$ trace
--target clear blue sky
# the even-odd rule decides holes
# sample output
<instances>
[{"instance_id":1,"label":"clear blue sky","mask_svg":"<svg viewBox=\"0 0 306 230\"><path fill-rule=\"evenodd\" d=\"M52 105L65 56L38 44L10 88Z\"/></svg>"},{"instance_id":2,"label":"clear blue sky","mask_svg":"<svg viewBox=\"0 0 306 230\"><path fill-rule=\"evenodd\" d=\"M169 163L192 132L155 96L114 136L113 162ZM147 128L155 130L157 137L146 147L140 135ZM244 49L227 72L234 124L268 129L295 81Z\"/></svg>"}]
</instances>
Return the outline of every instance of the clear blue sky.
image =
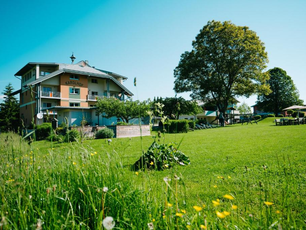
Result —
<instances>
[{"instance_id":1,"label":"clear blue sky","mask_svg":"<svg viewBox=\"0 0 306 230\"><path fill-rule=\"evenodd\" d=\"M49 1L39 0L23 1L2 1L0 11L0 96L4 90L5 86L11 82L16 90L20 88L20 81L13 75L20 69L29 62L47 62L70 63L70 57L73 51L78 61L87 59L91 65L123 75L129 78L124 84L135 94L134 99L144 100L155 96L170 97L175 95L173 88L174 83L173 70L177 65L183 52L192 50L191 43L204 25L210 20L225 21L229 20L240 26L247 26L256 33L265 44L269 59L268 68L280 67L285 70L292 78L300 93L301 98L306 102L306 8L306 0L258 0L254 1L238 0L188 0L102 0L92 1L76 0L72 1L56 0ZM248 99L239 99L251 105L255 103L256 97ZM137 89L133 85L133 77L137 77ZM183 94L187 99L189 94Z\"/></svg>"}]
</instances>

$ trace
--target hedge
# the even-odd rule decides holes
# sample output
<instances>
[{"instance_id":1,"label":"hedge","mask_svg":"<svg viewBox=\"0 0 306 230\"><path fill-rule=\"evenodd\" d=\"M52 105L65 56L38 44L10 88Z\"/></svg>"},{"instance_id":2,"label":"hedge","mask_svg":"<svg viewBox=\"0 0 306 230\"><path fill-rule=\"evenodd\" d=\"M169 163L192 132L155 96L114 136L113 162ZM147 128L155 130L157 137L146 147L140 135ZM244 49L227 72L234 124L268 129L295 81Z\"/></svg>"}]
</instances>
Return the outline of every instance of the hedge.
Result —
<instances>
[{"instance_id":1,"label":"hedge","mask_svg":"<svg viewBox=\"0 0 306 230\"><path fill-rule=\"evenodd\" d=\"M170 133L175 133L188 132L189 128L189 123L188 125L189 121L187 120L169 120L167 125L166 126L166 130Z\"/></svg>"}]
</instances>

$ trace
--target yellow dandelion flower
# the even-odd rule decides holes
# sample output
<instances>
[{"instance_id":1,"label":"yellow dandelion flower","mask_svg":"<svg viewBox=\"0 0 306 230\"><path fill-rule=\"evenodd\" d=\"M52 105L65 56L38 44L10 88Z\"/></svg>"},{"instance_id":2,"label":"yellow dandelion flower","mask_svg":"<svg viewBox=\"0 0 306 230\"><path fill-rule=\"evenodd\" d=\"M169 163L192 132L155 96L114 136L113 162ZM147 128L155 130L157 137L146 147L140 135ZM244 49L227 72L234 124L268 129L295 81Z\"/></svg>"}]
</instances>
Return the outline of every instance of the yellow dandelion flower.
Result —
<instances>
[{"instance_id":1,"label":"yellow dandelion flower","mask_svg":"<svg viewBox=\"0 0 306 230\"><path fill-rule=\"evenodd\" d=\"M220 200L218 199L215 201L220 202Z\"/></svg>"},{"instance_id":2,"label":"yellow dandelion flower","mask_svg":"<svg viewBox=\"0 0 306 230\"><path fill-rule=\"evenodd\" d=\"M152 222L155 222L155 219L153 217Z\"/></svg>"},{"instance_id":3,"label":"yellow dandelion flower","mask_svg":"<svg viewBox=\"0 0 306 230\"><path fill-rule=\"evenodd\" d=\"M154 163L152 162L150 162L150 165L154 165Z\"/></svg>"},{"instance_id":4,"label":"yellow dandelion flower","mask_svg":"<svg viewBox=\"0 0 306 230\"><path fill-rule=\"evenodd\" d=\"M212 186L215 188L217 188L217 185Z\"/></svg>"},{"instance_id":5,"label":"yellow dandelion flower","mask_svg":"<svg viewBox=\"0 0 306 230\"><path fill-rule=\"evenodd\" d=\"M239 207L236 205L232 205L232 209L235 210Z\"/></svg>"},{"instance_id":6,"label":"yellow dandelion flower","mask_svg":"<svg viewBox=\"0 0 306 230\"><path fill-rule=\"evenodd\" d=\"M204 204L201 206L204 208L207 206Z\"/></svg>"},{"instance_id":7,"label":"yellow dandelion flower","mask_svg":"<svg viewBox=\"0 0 306 230\"><path fill-rule=\"evenodd\" d=\"M193 206L194 209L198 212L199 212L203 209L201 207L197 206Z\"/></svg>"},{"instance_id":8,"label":"yellow dandelion flower","mask_svg":"<svg viewBox=\"0 0 306 230\"><path fill-rule=\"evenodd\" d=\"M74 162L73 161L73 165L76 165L78 163Z\"/></svg>"},{"instance_id":9,"label":"yellow dandelion flower","mask_svg":"<svg viewBox=\"0 0 306 230\"><path fill-rule=\"evenodd\" d=\"M224 211L223 210L223 214L226 216L230 215L230 212Z\"/></svg>"},{"instance_id":10,"label":"yellow dandelion flower","mask_svg":"<svg viewBox=\"0 0 306 230\"><path fill-rule=\"evenodd\" d=\"M216 213L217 217L222 218L222 219L226 217L224 214L218 211L216 211Z\"/></svg>"},{"instance_id":11,"label":"yellow dandelion flower","mask_svg":"<svg viewBox=\"0 0 306 230\"><path fill-rule=\"evenodd\" d=\"M169 207L170 207L174 206L170 203L167 203L168 208Z\"/></svg>"},{"instance_id":12,"label":"yellow dandelion flower","mask_svg":"<svg viewBox=\"0 0 306 230\"><path fill-rule=\"evenodd\" d=\"M181 210L181 212L185 214L186 212L186 210Z\"/></svg>"},{"instance_id":13,"label":"yellow dandelion flower","mask_svg":"<svg viewBox=\"0 0 306 230\"><path fill-rule=\"evenodd\" d=\"M94 156L96 154L92 153L91 152L91 156Z\"/></svg>"},{"instance_id":14,"label":"yellow dandelion flower","mask_svg":"<svg viewBox=\"0 0 306 230\"><path fill-rule=\"evenodd\" d=\"M206 229L208 228L204 225L200 225L200 228L202 229Z\"/></svg>"},{"instance_id":15,"label":"yellow dandelion flower","mask_svg":"<svg viewBox=\"0 0 306 230\"><path fill-rule=\"evenodd\" d=\"M139 173L139 172L135 172L135 173L138 177Z\"/></svg>"},{"instance_id":16,"label":"yellow dandelion flower","mask_svg":"<svg viewBox=\"0 0 306 230\"><path fill-rule=\"evenodd\" d=\"M192 227L189 225L185 226L189 229Z\"/></svg>"},{"instance_id":17,"label":"yellow dandelion flower","mask_svg":"<svg viewBox=\"0 0 306 230\"><path fill-rule=\"evenodd\" d=\"M219 205L221 204L217 201L215 201L213 200L212 202L215 207Z\"/></svg>"},{"instance_id":18,"label":"yellow dandelion flower","mask_svg":"<svg viewBox=\"0 0 306 230\"><path fill-rule=\"evenodd\" d=\"M231 179L230 175L229 177L228 175L228 179Z\"/></svg>"},{"instance_id":19,"label":"yellow dandelion flower","mask_svg":"<svg viewBox=\"0 0 306 230\"><path fill-rule=\"evenodd\" d=\"M267 201L263 203L266 204L264 205L270 206L274 204L274 203Z\"/></svg>"},{"instance_id":20,"label":"yellow dandelion flower","mask_svg":"<svg viewBox=\"0 0 306 230\"><path fill-rule=\"evenodd\" d=\"M69 179L67 182L68 183L70 183Z\"/></svg>"},{"instance_id":21,"label":"yellow dandelion flower","mask_svg":"<svg viewBox=\"0 0 306 230\"><path fill-rule=\"evenodd\" d=\"M95 156L97 153L98 152L94 152Z\"/></svg>"},{"instance_id":22,"label":"yellow dandelion flower","mask_svg":"<svg viewBox=\"0 0 306 230\"><path fill-rule=\"evenodd\" d=\"M183 217L183 213L176 213L176 216L181 217Z\"/></svg>"},{"instance_id":23,"label":"yellow dandelion flower","mask_svg":"<svg viewBox=\"0 0 306 230\"><path fill-rule=\"evenodd\" d=\"M163 214L163 218L166 218L165 214L164 216Z\"/></svg>"},{"instance_id":24,"label":"yellow dandelion flower","mask_svg":"<svg viewBox=\"0 0 306 230\"><path fill-rule=\"evenodd\" d=\"M280 214L281 212L278 210L276 210L276 214Z\"/></svg>"},{"instance_id":25,"label":"yellow dandelion flower","mask_svg":"<svg viewBox=\"0 0 306 230\"><path fill-rule=\"evenodd\" d=\"M223 196L225 198L230 200L234 200L234 197L230 195L227 194Z\"/></svg>"}]
</instances>

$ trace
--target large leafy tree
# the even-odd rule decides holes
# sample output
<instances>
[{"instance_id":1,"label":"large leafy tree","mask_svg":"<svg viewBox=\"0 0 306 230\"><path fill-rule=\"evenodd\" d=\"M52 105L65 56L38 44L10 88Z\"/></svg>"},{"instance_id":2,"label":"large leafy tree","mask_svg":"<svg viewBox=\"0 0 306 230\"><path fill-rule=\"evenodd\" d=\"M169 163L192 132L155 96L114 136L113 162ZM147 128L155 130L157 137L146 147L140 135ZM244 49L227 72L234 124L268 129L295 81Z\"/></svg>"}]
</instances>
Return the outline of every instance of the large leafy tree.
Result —
<instances>
[{"instance_id":1,"label":"large leafy tree","mask_svg":"<svg viewBox=\"0 0 306 230\"><path fill-rule=\"evenodd\" d=\"M164 105L163 109L164 113L168 118L173 119L179 118L180 115L194 115L202 112L203 111L201 107L199 106L198 106L197 102L193 100L194 101L185 100L185 99L181 97L175 98L177 97L167 97L165 98L158 98L153 101L153 103L159 102L163 104Z\"/></svg>"},{"instance_id":2,"label":"large leafy tree","mask_svg":"<svg viewBox=\"0 0 306 230\"><path fill-rule=\"evenodd\" d=\"M267 71L270 76L268 83L272 92L267 95L262 95L258 96L257 103L258 109L267 112L273 112L277 115L285 108L294 105L303 105L303 101L299 99L299 93L293 82L293 81L289 75L287 75L286 71L280 68L276 67Z\"/></svg>"},{"instance_id":3,"label":"large leafy tree","mask_svg":"<svg viewBox=\"0 0 306 230\"><path fill-rule=\"evenodd\" d=\"M269 75L262 71L266 68L268 60L264 45L254 31L245 26L237 26L227 21L222 23L217 21L210 21L203 28L192 43L193 49L189 52L182 53L178 66L174 70L175 83L174 90L179 93L184 92L191 92L191 97L206 102L212 102L216 104L220 112L225 112L229 102L237 96L249 96L256 93L270 93L269 87L266 83Z\"/></svg>"},{"instance_id":4,"label":"large leafy tree","mask_svg":"<svg viewBox=\"0 0 306 230\"><path fill-rule=\"evenodd\" d=\"M117 99L112 97L113 98L106 98L98 99L98 102L96 103L97 111L99 114L103 114L103 116L107 118L116 117L121 119L125 122L128 123L131 119L140 117L141 118L142 118L148 115L147 112L149 110L149 106L147 102L133 101L131 100L121 101Z\"/></svg>"},{"instance_id":5,"label":"large leafy tree","mask_svg":"<svg viewBox=\"0 0 306 230\"><path fill-rule=\"evenodd\" d=\"M12 131L17 132L20 123L19 120L19 104L18 100L12 95L14 89L10 82L5 88L3 92L4 96L4 101L0 105L0 127L1 131Z\"/></svg>"}]
</instances>

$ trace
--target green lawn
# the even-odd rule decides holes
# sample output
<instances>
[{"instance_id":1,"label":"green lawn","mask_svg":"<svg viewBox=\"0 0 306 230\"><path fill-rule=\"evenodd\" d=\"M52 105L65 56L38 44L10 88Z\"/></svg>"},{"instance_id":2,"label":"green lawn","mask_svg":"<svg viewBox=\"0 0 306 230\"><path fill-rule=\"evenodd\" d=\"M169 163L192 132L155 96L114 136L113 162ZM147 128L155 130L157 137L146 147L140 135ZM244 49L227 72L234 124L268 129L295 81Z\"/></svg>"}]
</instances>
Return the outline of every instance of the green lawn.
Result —
<instances>
[{"instance_id":1,"label":"green lawn","mask_svg":"<svg viewBox=\"0 0 306 230\"><path fill-rule=\"evenodd\" d=\"M4 229L24 229L39 225L41 220L43 229L102 229L102 221L105 216L113 216L117 229L146 229L151 222L155 229L226 229L289 229L306 229L305 219L306 213L306 152L305 125L275 126L271 117L256 124L243 125L239 124L220 128L193 131L186 134L166 134L160 141L166 143L172 142L177 143L182 142L179 149L190 157L191 164L187 166L179 166L160 172L156 171L134 172L129 168L153 142L153 137L113 139L110 146L106 140L87 140L82 143L61 144L44 141L35 142L30 146L21 142L17 137L4 134L0 135L0 181L2 185L0 189L0 215ZM108 192L103 192L103 187L108 187ZM165 177L172 180L164 182Z\"/></svg>"}]
</instances>

